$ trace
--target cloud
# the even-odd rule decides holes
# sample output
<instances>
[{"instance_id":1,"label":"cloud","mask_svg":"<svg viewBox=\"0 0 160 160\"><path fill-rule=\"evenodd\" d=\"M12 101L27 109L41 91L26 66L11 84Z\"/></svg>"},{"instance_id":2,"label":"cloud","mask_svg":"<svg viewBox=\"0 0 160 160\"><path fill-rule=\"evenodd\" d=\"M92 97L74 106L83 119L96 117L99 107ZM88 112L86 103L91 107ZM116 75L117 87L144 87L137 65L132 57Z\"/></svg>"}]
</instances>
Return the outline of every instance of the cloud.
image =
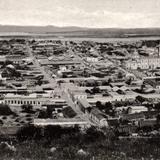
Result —
<instances>
[{"instance_id":1,"label":"cloud","mask_svg":"<svg viewBox=\"0 0 160 160\"><path fill-rule=\"evenodd\" d=\"M18 7L17 5L14 9L3 10L5 9L0 10L0 23L2 24L23 25L48 25L69 26L94 27L104 28L119 27L124 28L128 28L153 27L160 27L160 13L153 13L147 12L149 13L141 12L122 12L109 11L105 9L85 10L81 7L68 5L64 5L50 6L47 10L47 6L46 5L44 10L41 5L39 5L39 6L27 8L28 6L24 8L17 9Z\"/></svg>"}]
</instances>

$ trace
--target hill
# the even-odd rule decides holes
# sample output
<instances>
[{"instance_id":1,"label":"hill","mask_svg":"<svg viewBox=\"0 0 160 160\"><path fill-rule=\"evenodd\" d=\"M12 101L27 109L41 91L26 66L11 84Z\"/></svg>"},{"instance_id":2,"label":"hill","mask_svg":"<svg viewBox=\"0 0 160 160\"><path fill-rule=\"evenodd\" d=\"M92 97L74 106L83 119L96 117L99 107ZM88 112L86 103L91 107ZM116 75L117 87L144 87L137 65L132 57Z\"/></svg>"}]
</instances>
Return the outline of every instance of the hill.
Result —
<instances>
[{"instance_id":1,"label":"hill","mask_svg":"<svg viewBox=\"0 0 160 160\"><path fill-rule=\"evenodd\" d=\"M140 37L155 36L160 36L160 28L126 28L128 29L122 28L87 28L71 26L67 27L48 26L20 26L4 25L0 25L0 34L5 34L18 33L40 34L45 34L57 36L72 37L86 37L93 38L91 37L104 38L112 38L117 37L115 38L132 37L137 37L142 36Z\"/></svg>"}]
</instances>

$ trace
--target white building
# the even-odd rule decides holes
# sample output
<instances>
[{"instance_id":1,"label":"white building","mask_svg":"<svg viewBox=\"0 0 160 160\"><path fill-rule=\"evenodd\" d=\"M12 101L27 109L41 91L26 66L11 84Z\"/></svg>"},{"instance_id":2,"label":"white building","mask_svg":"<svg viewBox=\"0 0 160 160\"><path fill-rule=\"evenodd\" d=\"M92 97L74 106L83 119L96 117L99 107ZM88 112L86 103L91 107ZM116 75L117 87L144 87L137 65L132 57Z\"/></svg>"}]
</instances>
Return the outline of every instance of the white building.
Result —
<instances>
[{"instance_id":1,"label":"white building","mask_svg":"<svg viewBox=\"0 0 160 160\"><path fill-rule=\"evenodd\" d=\"M98 58L92 57L88 57L85 59L89 62L98 62Z\"/></svg>"},{"instance_id":2,"label":"white building","mask_svg":"<svg viewBox=\"0 0 160 160\"><path fill-rule=\"evenodd\" d=\"M32 105L36 107L40 107L45 104L50 103L54 104L55 103L61 103L65 101L62 99L56 98L52 98L50 94L38 94L34 93L29 95L24 95L12 94L8 93L10 94L6 94L4 98L4 102L2 103L8 104L10 106L15 106L28 105Z\"/></svg>"},{"instance_id":3,"label":"white building","mask_svg":"<svg viewBox=\"0 0 160 160\"><path fill-rule=\"evenodd\" d=\"M127 61L126 64L126 68L135 70L139 68L142 69L154 69L158 67L160 67L160 58L158 57L152 57L148 58L141 58L130 61Z\"/></svg>"},{"instance_id":4,"label":"white building","mask_svg":"<svg viewBox=\"0 0 160 160\"><path fill-rule=\"evenodd\" d=\"M108 123L106 118L104 114L102 112L95 108L92 108L90 114L89 115L91 120L96 124L101 127L108 127Z\"/></svg>"},{"instance_id":5,"label":"white building","mask_svg":"<svg viewBox=\"0 0 160 160\"><path fill-rule=\"evenodd\" d=\"M116 110L118 112L122 112L124 110L128 110L129 112L129 114L140 113L141 112L145 112L149 110L144 106L125 106L127 107L121 106L123 107L117 107Z\"/></svg>"}]
</instances>

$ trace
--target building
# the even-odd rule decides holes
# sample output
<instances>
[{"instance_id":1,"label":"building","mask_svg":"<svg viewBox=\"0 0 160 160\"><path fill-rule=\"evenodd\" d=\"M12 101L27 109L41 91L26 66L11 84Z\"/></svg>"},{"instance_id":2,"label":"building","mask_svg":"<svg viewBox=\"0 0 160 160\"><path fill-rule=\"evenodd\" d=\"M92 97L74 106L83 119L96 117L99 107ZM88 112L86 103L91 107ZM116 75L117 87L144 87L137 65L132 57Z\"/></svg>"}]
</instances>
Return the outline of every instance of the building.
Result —
<instances>
[{"instance_id":1,"label":"building","mask_svg":"<svg viewBox=\"0 0 160 160\"><path fill-rule=\"evenodd\" d=\"M153 119L146 119L141 121L140 120L138 124L139 126L140 127L146 127L147 126L152 127L157 124L157 119L155 118L151 118Z\"/></svg>"},{"instance_id":2,"label":"building","mask_svg":"<svg viewBox=\"0 0 160 160\"><path fill-rule=\"evenodd\" d=\"M69 60L62 60L54 61L50 61L47 59L42 59L44 60L40 60L41 67L42 66L52 65L55 66L53 65L59 66L60 65L64 66L71 65L79 65L82 63L79 61L73 60L75 61Z\"/></svg>"},{"instance_id":3,"label":"building","mask_svg":"<svg viewBox=\"0 0 160 160\"><path fill-rule=\"evenodd\" d=\"M102 113L99 109L93 107L88 103L86 99L79 99L77 102L77 104L82 112L88 116L91 121L100 127L106 127L108 126L107 117L106 115Z\"/></svg>"},{"instance_id":4,"label":"building","mask_svg":"<svg viewBox=\"0 0 160 160\"><path fill-rule=\"evenodd\" d=\"M87 57L86 60L88 62L94 62L92 63L97 62L98 62L98 58L92 57Z\"/></svg>"},{"instance_id":5,"label":"building","mask_svg":"<svg viewBox=\"0 0 160 160\"><path fill-rule=\"evenodd\" d=\"M41 107L42 105L53 104L65 104L65 101L61 99L57 98L52 98L50 94L37 94L35 93L27 95L21 95L8 93L8 94L5 95L4 99L4 103L9 105L12 106L30 105L33 105L35 107Z\"/></svg>"},{"instance_id":6,"label":"building","mask_svg":"<svg viewBox=\"0 0 160 160\"><path fill-rule=\"evenodd\" d=\"M86 121L81 119L71 118L72 119L68 118L65 118L61 119L34 119L33 125L34 124L36 126L46 126L50 125L55 126L59 125L60 126L66 126L64 127L69 126L67 127L72 126L78 125L81 126L87 126L90 124Z\"/></svg>"},{"instance_id":7,"label":"building","mask_svg":"<svg viewBox=\"0 0 160 160\"><path fill-rule=\"evenodd\" d=\"M160 67L160 58L158 57L148 57L146 58L140 58L128 61L127 61L125 65L127 69L130 69L135 70L139 68L142 69L157 69L155 68Z\"/></svg>"},{"instance_id":8,"label":"building","mask_svg":"<svg viewBox=\"0 0 160 160\"><path fill-rule=\"evenodd\" d=\"M143 112L147 112L149 110L144 106L127 106L125 107L117 107L116 109L117 113L118 111L119 113L124 111L124 110L128 111L128 114L131 114Z\"/></svg>"},{"instance_id":9,"label":"building","mask_svg":"<svg viewBox=\"0 0 160 160\"><path fill-rule=\"evenodd\" d=\"M80 109L83 113L88 114L88 112L92 107L88 102L86 99L78 99L77 102L77 104Z\"/></svg>"},{"instance_id":10,"label":"building","mask_svg":"<svg viewBox=\"0 0 160 160\"><path fill-rule=\"evenodd\" d=\"M87 99L87 95L85 91L73 90L75 91L71 90L73 91L69 91L70 95L70 97L71 97L73 101L75 101L79 99Z\"/></svg>"},{"instance_id":11,"label":"building","mask_svg":"<svg viewBox=\"0 0 160 160\"><path fill-rule=\"evenodd\" d=\"M99 126L102 127L107 127L108 126L107 117L106 115L102 113L99 109L95 108L92 108L89 115L90 119Z\"/></svg>"},{"instance_id":12,"label":"building","mask_svg":"<svg viewBox=\"0 0 160 160\"><path fill-rule=\"evenodd\" d=\"M160 77L158 76L156 77L144 77L143 79L145 84L149 84L150 85L154 88L160 89Z\"/></svg>"}]
</instances>

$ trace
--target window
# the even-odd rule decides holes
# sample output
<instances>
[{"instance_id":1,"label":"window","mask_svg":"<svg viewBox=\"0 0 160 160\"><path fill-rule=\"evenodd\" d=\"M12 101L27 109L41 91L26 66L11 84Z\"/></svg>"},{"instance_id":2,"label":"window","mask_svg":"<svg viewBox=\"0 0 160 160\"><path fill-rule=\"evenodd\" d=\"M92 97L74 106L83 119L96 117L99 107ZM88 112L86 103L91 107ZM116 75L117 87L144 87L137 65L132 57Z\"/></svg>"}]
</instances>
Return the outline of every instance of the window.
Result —
<instances>
[{"instance_id":1,"label":"window","mask_svg":"<svg viewBox=\"0 0 160 160\"><path fill-rule=\"evenodd\" d=\"M10 100L8 100L8 104L10 104Z\"/></svg>"},{"instance_id":2,"label":"window","mask_svg":"<svg viewBox=\"0 0 160 160\"><path fill-rule=\"evenodd\" d=\"M15 99L14 103L16 104L17 102Z\"/></svg>"},{"instance_id":3,"label":"window","mask_svg":"<svg viewBox=\"0 0 160 160\"><path fill-rule=\"evenodd\" d=\"M20 104L20 101L18 101L18 104Z\"/></svg>"},{"instance_id":4,"label":"window","mask_svg":"<svg viewBox=\"0 0 160 160\"><path fill-rule=\"evenodd\" d=\"M14 103L12 99L11 104L13 104Z\"/></svg>"}]
</instances>

